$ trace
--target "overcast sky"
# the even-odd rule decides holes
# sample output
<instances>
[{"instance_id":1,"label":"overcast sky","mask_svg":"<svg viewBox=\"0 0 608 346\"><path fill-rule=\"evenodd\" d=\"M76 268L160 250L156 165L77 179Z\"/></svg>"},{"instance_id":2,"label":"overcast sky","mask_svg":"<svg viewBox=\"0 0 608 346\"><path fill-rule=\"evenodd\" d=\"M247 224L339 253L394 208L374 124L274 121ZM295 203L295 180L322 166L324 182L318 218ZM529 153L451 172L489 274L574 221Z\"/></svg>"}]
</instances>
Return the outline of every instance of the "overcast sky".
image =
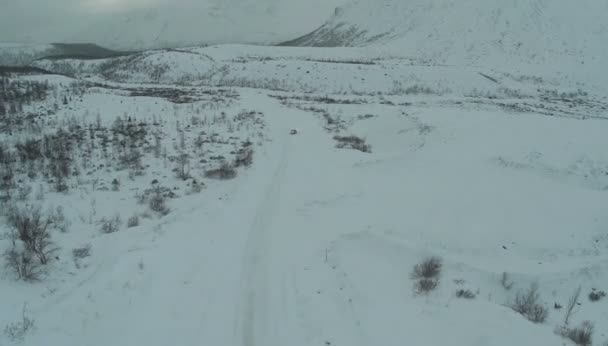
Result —
<instances>
[{"instance_id":1,"label":"overcast sky","mask_svg":"<svg viewBox=\"0 0 608 346\"><path fill-rule=\"evenodd\" d=\"M114 45L129 45L133 41L148 41L160 35L163 41L174 40L178 37L185 41L200 40L220 41L224 40L237 41L242 37L243 41L251 41L258 37L270 37L272 32L278 39L304 33L315 28L323 22L332 14L335 7L349 0L0 0L0 42L38 42L99 41L95 43Z\"/></svg>"}]
</instances>

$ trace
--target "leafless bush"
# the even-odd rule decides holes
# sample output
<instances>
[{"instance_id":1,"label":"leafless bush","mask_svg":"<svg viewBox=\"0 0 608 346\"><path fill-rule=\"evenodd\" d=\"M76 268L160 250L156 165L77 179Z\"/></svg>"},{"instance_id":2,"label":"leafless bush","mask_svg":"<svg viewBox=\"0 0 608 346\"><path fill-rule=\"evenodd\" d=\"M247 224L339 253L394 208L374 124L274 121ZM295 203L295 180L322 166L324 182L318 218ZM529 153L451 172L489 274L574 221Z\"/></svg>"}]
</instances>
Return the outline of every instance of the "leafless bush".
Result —
<instances>
[{"instance_id":1,"label":"leafless bush","mask_svg":"<svg viewBox=\"0 0 608 346\"><path fill-rule=\"evenodd\" d=\"M430 257L425 259L421 262L415 265L413 270L411 274L411 279L417 280L414 286L416 293L427 293L433 290L438 286L439 280L439 276L441 271L442 265L442 260L438 257Z\"/></svg>"},{"instance_id":2,"label":"leafless bush","mask_svg":"<svg viewBox=\"0 0 608 346\"><path fill-rule=\"evenodd\" d=\"M514 300L510 305L511 308L534 323L542 323L546 320L548 313L548 309L540 303L540 296L538 292L538 284L532 284L528 290L518 292Z\"/></svg>"},{"instance_id":3,"label":"leafless bush","mask_svg":"<svg viewBox=\"0 0 608 346\"><path fill-rule=\"evenodd\" d=\"M162 215L167 215L170 211L166 204L166 199L164 195L162 194L162 190L159 188L155 188L153 193L150 197L149 202L149 208L153 211L158 213Z\"/></svg>"},{"instance_id":4,"label":"leafless bush","mask_svg":"<svg viewBox=\"0 0 608 346\"><path fill-rule=\"evenodd\" d=\"M25 249L19 249L16 247L12 247L4 253L5 264L6 268L12 271L16 276L18 280L23 280L27 282L33 282L40 281L46 272L44 267L35 257L32 252Z\"/></svg>"},{"instance_id":5,"label":"leafless bush","mask_svg":"<svg viewBox=\"0 0 608 346\"><path fill-rule=\"evenodd\" d=\"M415 289L416 293L422 294L427 293L435 289L438 285L438 280L436 279L428 279L424 278L417 281L416 281L415 285Z\"/></svg>"},{"instance_id":6,"label":"leafless bush","mask_svg":"<svg viewBox=\"0 0 608 346\"><path fill-rule=\"evenodd\" d=\"M602 299L606 296L606 292L593 290L594 291L590 292L588 297L590 301L595 302L596 302Z\"/></svg>"},{"instance_id":7,"label":"leafless bush","mask_svg":"<svg viewBox=\"0 0 608 346\"><path fill-rule=\"evenodd\" d=\"M250 166L253 162L253 150L250 146L246 148L240 149L238 153L237 154L234 165L237 167L246 166Z\"/></svg>"},{"instance_id":8,"label":"leafless bush","mask_svg":"<svg viewBox=\"0 0 608 346\"><path fill-rule=\"evenodd\" d=\"M75 248L72 250L72 254L75 259L80 259L85 258L90 256L91 247L90 243L79 248Z\"/></svg>"},{"instance_id":9,"label":"leafless bush","mask_svg":"<svg viewBox=\"0 0 608 346\"><path fill-rule=\"evenodd\" d=\"M100 222L101 224L101 231L106 234L114 233L120 230L120 225L121 227L122 221L120 215L116 215L110 218L102 218Z\"/></svg>"},{"instance_id":10,"label":"leafless bush","mask_svg":"<svg viewBox=\"0 0 608 346\"><path fill-rule=\"evenodd\" d=\"M460 298L469 299L474 299L476 296L477 295L470 290L460 289L459 288L456 292L456 297Z\"/></svg>"},{"instance_id":11,"label":"leafless bush","mask_svg":"<svg viewBox=\"0 0 608 346\"><path fill-rule=\"evenodd\" d=\"M13 231L13 245L17 239L24 243L26 250L36 255L42 265L47 264L51 255L56 249L51 239L51 235L48 229L49 225L48 219L44 219L42 215L39 207L35 207L29 210L22 208L12 208L9 212L7 219L10 227Z\"/></svg>"},{"instance_id":12,"label":"leafless bush","mask_svg":"<svg viewBox=\"0 0 608 346\"><path fill-rule=\"evenodd\" d=\"M338 141L336 147L341 149L344 148L348 148L360 151L366 153L371 153L371 145L367 144L365 139L352 135L348 136L334 136L334 140Z\"/></svg>"},{"instance_id":13,"label":"leafless bush","mask_svg":"<svg viewBox=\"0 0 608 346\"><path fill-rule=\"evenodd\" d=\"M4 333L7 338L13 342L18 342L23 340L27 334L29 332L35 328L35 320L29 317L27 313L27 307L25 303L22 310L22 317L20 321L8 324L5 328Z\"/></svg>"},{"instance_id":14,"label":"leafless bush","mask_svg":"<svg viewBox=\"0 0 608 346\"><path fill-rule=\"evenodd\" d=\"M130 228L136 227L139 226L140 220L139 221L139 216L136 214L135 214L128 219L127 223L127 227Z\"/></svg>"},{"instance_id":15,"label":"leafless bush","mask_svg":"<svg viewBox=\"0 0 608 346\"><path fill-rule=\"evenodd\" d=\"M441 258L437 257L430 257L425 259L421 262L415 265L411 277L414 279L432 279L438 277L441 271L442 266L442 262Z\"/></svg>"},{"instance_id":16,"label":"leafless bush","mask_svg":"<svg viewBox=\"0 0 608 346\"><path fill-rule=\"evenodd\" d=\"M593 323L589 321L584 321L581 326L573 328L563 327L559 328L556 332L563 337L569 339L577 345L580 346L588 346L592 345L592 337L594 329Z\"/></svg>"},{"instance_id":17,"label":"leafless bush","mask_svg":"<svg viewBox=\"0 0 608 346\"><path fill-rule=\"evenodd\" d=\"M235 168L234 165L228 162L224 162L219 168L206 171L205 174L206 177L209 178L225 180L236 178L237 172Z\"/></svg>"}]
</instances>

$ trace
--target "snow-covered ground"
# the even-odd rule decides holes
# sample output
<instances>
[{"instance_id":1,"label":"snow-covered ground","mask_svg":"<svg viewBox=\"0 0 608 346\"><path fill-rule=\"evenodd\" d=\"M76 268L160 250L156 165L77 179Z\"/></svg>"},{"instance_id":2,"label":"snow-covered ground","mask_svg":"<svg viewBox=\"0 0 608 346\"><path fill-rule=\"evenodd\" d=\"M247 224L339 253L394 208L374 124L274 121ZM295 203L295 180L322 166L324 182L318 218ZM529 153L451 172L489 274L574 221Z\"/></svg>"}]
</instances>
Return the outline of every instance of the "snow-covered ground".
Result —
<instances>
[{"instance_id":1,"label":"snow-covered ground","mask_svg":"<svg viewBox=\"0 0 608 346\"><path fill-rule=\"evenodd\" d=\"M608 290L608 82L594 65L544 64L525 56L509 65L493 59L446 63L423 55L400 53L397 45L350 48L311 48L228 45L148 51L129 56L98 60L40 60L34 66L70 76L33 75L9 77L24 94L37 89L24 81L41 83L48 91L46 98L17 105L5 98L7 108L19 114L0 118L0 143L19 152L28 139L71 137L70 176L64 177L67 191L59 194L50 151L34 162L24 155L15 158L10 200L2 206L5 215L10 205L41 205L45 215L53 215L52 241L59 247L40 282L18 281L9 266L0 272L0 327L9 327L0 337L0 345L241 345L248 346L347 345L571 345L555 331L564 326L570 298L579 286L581 291L567 324L571 328L590 320L594 325L593 346L608 341L608 298L591 301L588 294ZM416 264L434 255L443 261L436 289L418 293L412 273ZM545 323L533 323L511 308L517 296L537 284L538 302L548 313ZM238 163L245 152L253 152L253 163L240 165L233 179L218 179L215 170L223 163ZM23 308L35 324L22 338L11 338L10 330L19 330ZM8 220L0 222L0 251L13 248ZM152 211L151 199L158 193L165 197L168 210ZM115 231L107 232L115 215L121 215ZM138 215L138 226L128 227L128 220ZM89 248L89 256L72 250Z\"/></svg>"}]
</instances>

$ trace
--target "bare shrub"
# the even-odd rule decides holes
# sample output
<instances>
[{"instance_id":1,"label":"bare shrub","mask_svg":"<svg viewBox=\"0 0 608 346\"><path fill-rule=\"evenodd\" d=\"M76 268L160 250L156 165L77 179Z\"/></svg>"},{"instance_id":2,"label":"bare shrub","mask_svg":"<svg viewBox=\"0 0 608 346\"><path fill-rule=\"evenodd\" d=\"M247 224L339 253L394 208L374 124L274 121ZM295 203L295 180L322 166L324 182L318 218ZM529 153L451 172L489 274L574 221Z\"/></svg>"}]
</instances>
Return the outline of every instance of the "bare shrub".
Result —
<instances>
[{"instance_id":1,"label":"bare shrub","mask_svg":"<svg viewBox=\"0 0 608 346\"><path fill-rule=\"evenodd\" d=\"M224 162L219 168L206 171L204 175L208 178L226 180L235 178L237 176L237 172L233 164L228 162Z\"/></svg>"},{"instance_id":2,"label":"bare shrub","mask_svg":"<svg viewBox=\"0 0 608 346\"><path fill-rule=\"evenodd\" d=\"M4 333L7 338L13 342L18 342L23 341L28 332L29 332L35 328L35 320L29 317L27 311L27 307L25 303L23 306L21 320L17 322L7 324L5 328Z\"/></svg>"},{"instance_id":3,"label":"bare shrub","mask_svg":"<svg viewBox=\"0 0 608 346\"><path fill-rule=\"evenodd\" d=\"M23 242L26 250L32 252L39 259L40 263L44 265L48 263L50 256L56 249L51 239L51 235L48 229L49 225L48 219L44 219L39 207L35 207L29 210L22 208L13 208L9 211L8 220L9 225L13 231L13 245L17 239Z\"/></svg>"},{"instance_id":4,"label":"bare shrub","mask_svg":"<svg viewBox=\"0 0 608 346\"><path fill-rule=\"evenodd\" d=\"M422 279L424 278L429 279L438 277L441 271L442 266L442 262L441 258L433 256L425 259L421 262L415 265L411 277L414 279Z\"/></svg>"},{"instance_id":5,"label":"bare shrub","mask_svg":"<svg viewBox=\"0 0 608 346\"><path fill-rule=\"evenodd\" d=\"M73 249L72 252L73 260L76 267L76 268L80 269L80 260L90 256L91 245L89 244L86 245L82 247Z\"/></svg>"},{"instance_id":6,"label":"bare shrub","mask_svg":"<svg viewBox=\"0 0 608 346\"><path fill-rule=\"evenodd\" d=\"M106 234L114 233L120 230L120 225L121 227L122 221L120 215L116 215L110 218L102 218L100 222L101 224L101 231Z\"/></svg>"},{"instance_id":7,"label":"bare shrub","mask_svg":"<svg viewBox=\"0 0 608 346\"><path fill-rule=\"evenodd\" d=\"M240 149L238 153L237 154L234 165L237 167L246 166L250 166L253 162L253 148L249 147L241 149Z\"/></svg>"},{"instance_id":8,"label":"bare shrub","mask_svg":"<svg viewBox=\"0 0 608 346\"><path fill-rule=\"evenodd\" d=\"M427 293L435 289L438 285L438 280L436 279L430 279L424 278L417 281L416 281L415 285L415 289L416 293L422 294Z\"/></svg>"},{"instance_id":9,"label":"bare shrub","mask_svg":"<svg viewBox=\"0 0 608 346\"><path fill-rule=\"evenodd\" d=\"M548 313L548 309L540 303L540 296L538 292L538 284L533 283L527 291L520 290L517 294L514 300L510 305L511 308L534 323L542 323L546 320Z\"/></svg>"},{"instance_id":10,"label":"bare shrub","mask_svg":"<svg viewBox=\"0 0 608 346\"><path fill-rule=\"evenodd\" d=\"M139 226L140 222L139 217L137 214L130 217L127 222L127 227L130 228L136 227Z\"/></svg>"},{"instance_id":11,"label":"bare shrub","mask_svg":"<svg viewBox=\"0 0 608 346\"><path fill-rule=\"evenodd\" d=\"M606 292L593 290L593 291L589 293L588 297L590 301L595 302L596 302L602 299L606 296Z\"/></svg>"},{"instance_id":12,"label":"bare shrub","mask_svg":"<svg viewBox=\"0 0 608 346\"><path fill-rule=\"evenodd\" d=\"M589 321L584 321L581 326L573 328L563 327L559 328L556 332L563 337L569 339L577 345L580 346L588 346L592 345L592 337L594 329L593 323Z\"/></svg>"},{"instance_id":13,"label":"bare shrub","mask_svg":"<svg viewBox=\"0 0 608 346\"><path fill-rule=\"evenodd\" d=\"M16 276L18 280L23 280L27 282L33 282L40 281L45 273L46 275L45 269L35 257L32 252L25 249L19 249L15 247L10 248L4 253L5 267L13 272Z\"/></svg>"},{"instance_id":14,"label":"bare shrub","mask_svg":"<svg viewBox=\"0 0 608 346\"><path fill-rule=\"evenodd\" d=\"M415 265L413 270L411 274L411 279L417 280L414 286L416 292L421 294L423 293L427 293L433 290L438 286L439 280L439 276L441 271L442 265L442 260L438 257L430 257L425 259L421 262Z\"/></svg>"},{"instance_id":15,"label":"bare shrub","mask_svg":"<svg viewBox=\"0 0 608 346\"><path fill-rule=\"evenodd\" d=\"M159 190L152 194L149 200L149 208L153 211L158 213L162 215L167 215L170 211L166 204L166 199L163 194Z\"/></svg>"},{"instance_id":16,"label":"bare shrub","mask_svg":"<svg viewBox=\"0 0 608 346\"><path fill-rule=\"evenodd\" d=\"M474 299L476 296L477 295L470 290L460 289L459 288L456 292L456 297L460 298L469 299Z\"/></svg>"},{"instance_id":17,"label":"bare shrub","mask_svg":"<svg viewBox=\"0 0 608 346\"><path fill-rule=\"evenodd\" d=\"M80 259L88 257L91 255L91 246L92 245L88 244L78 248L74 248L72 251L73 258L78 259Z\"/></svg>"},{"instance_id":18,"label":"bare shrub","mask_svg":"<svg viewBox=\"0 0 608 346\"><path fill-rule=\"evenodd\" d=\"M371 145L367 144L365 139L352 135L348 136L334 136L334 140L338 141L336 147L341 149L344 148L348 148L360 151L366 153L371 153L372 149L371 150Z\"/></svg>"}]
</instances>

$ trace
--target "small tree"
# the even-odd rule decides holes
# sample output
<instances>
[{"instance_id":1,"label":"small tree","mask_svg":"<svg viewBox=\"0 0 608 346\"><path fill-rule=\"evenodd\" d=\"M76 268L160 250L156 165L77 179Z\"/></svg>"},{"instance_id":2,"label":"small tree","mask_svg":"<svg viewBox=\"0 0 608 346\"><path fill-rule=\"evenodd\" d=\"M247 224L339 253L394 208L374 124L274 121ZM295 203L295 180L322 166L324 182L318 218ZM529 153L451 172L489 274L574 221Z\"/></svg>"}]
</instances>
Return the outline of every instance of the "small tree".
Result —
<instances>
[{"instance_id":1,"label":"small tree","mask_svg":"<svg viewBox=\"0 0 608 346\"><path fill-rule=\"evenodd\" d=\"M29 210L17 208L13 208L9 213L8 218L9 225L13 231L13 244L15 245L16 240L20 240L24 243L26 250L32 252L39 260L42 265L47 264L51 255L56 249L51 239L51 235L49 231L49 221L43 217L39 207L35 207Z\"/></svg>"}]
</instances>

